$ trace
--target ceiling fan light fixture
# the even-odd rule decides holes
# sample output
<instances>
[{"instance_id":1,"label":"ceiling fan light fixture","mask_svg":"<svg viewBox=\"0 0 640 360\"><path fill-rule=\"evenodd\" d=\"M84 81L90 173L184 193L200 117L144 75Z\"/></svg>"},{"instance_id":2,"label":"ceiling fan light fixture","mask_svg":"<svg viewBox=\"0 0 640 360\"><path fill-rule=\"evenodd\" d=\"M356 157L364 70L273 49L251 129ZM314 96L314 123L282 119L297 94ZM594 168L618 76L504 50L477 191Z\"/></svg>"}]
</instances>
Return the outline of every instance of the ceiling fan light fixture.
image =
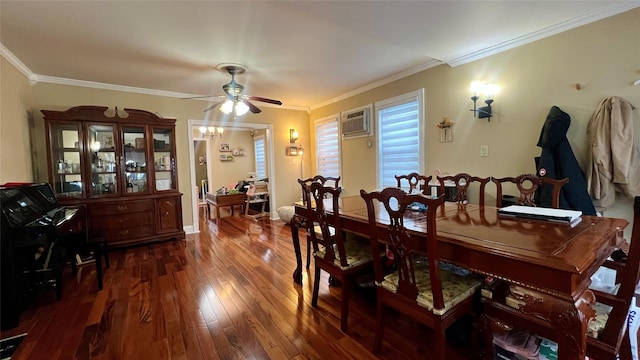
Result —
<instances>
[{"instance_id":1,"label":"ceiling fan light fixture","mask_svg":"<svg viewBox=\"0 0 640 360\"><path fill-rule=\"evenodd\" d=\"M240 116L245 114L248 112L249 108L247 105L242 102L236 102L235 107L235 111L236 115Z\"/></svg>"},{"instance_id":2,"label":"ceiling fan light fixture","mask_svg":"<svg viewBox=\"0 0 640 360\"><path fill-rule=\"evenodd\" d=\"M220 111L228 115L229 114L233 111L233 106L234 104L232 100L226 100L220 107Z\"/></svg>"}]
</instances>

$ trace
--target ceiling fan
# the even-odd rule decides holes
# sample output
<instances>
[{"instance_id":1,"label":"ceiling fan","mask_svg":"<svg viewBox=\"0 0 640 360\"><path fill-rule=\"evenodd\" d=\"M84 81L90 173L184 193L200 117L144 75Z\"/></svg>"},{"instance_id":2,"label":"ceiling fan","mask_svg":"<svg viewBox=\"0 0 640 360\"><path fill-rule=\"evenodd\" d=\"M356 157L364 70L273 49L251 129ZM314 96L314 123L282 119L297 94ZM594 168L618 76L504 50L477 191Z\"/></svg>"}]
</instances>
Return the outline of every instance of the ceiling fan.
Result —
<instances>
[{"instance_id":1,"label":"ceiling fan","mask_svg":"<svg viewBox=\"0 0 640 360\"><path fill-rule=\"evenodd\" d=\"M247 95L243 94L244 87L235 81L235 76L246 72L247 70L245 66L238 64L224 63L216 66L216 69L223 72L228 72L231 76L231 82L221 86L226 95L214 96L200 96L185 98L188 99L213 97L222 98L226 98L226 100L222 100L211 105L204 110L204 112L208 111L216 107L220 106L221 111L227 114L234 113L237 115L242 115L249 111L255 114L262 112L259 108L252 104L249 100L264 102L276 105L282 105L282 101L266 98Z\"/></svg>"}]
</instances>

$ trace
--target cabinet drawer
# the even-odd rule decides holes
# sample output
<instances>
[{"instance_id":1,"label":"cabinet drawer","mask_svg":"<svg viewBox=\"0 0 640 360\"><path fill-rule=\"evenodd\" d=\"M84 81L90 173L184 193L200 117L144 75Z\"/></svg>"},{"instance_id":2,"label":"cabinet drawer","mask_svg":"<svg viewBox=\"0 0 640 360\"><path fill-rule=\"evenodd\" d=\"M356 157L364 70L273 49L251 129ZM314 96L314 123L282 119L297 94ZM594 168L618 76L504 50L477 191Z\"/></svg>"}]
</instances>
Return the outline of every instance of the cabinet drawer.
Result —
<instances>
[{"instance_id":1,"label":"cabinet drawer","mask_svg":"<svg viewBox=\"0 0 640 360\"><path fill-rule=\"evenodd\" d=\"M150 211L144 211L146 212L141 212L118 214L111 214L99 216L92 216L91 223L93 228L101 230L109 231L123 229L128 229L134 227L140 226L153 225L154 214Z\"/></svg>"},{"instance_id":2,"label":"cabinet drawer","mask_svg":"<svg viewBox=\"0 0 640 360\"><path fill-rule=\"evenodd\" d=\"M92 216L101 215L107 215L126 214L138 212L149 211L153 211L154 207L153 199L148 199L146 200L141 200L121 202L104 204L96 204L92 206L91 212Z\"/></svg>"},{"instance_id":3,"label":"cabinet drawer","mask_svg":"<svg viewBox=\"0 0 640 360\"><path fill-rule=\"evenodd\" d=\"M120 242L123 240L127 240L134 239L139 237L150 236L154 234L154 228L151 224L146 226L141 226L124 229L113 229L107 231L107 238L109 244Z\"/></svg>"}]
</instances>

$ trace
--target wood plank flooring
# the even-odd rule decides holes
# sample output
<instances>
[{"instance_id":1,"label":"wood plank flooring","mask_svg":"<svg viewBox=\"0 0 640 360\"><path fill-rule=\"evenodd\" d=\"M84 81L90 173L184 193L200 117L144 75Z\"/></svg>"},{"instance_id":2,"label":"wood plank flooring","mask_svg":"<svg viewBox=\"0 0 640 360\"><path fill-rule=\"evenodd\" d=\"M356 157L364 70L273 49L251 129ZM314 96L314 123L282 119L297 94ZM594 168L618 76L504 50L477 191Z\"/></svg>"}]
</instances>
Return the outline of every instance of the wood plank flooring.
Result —
<instances>
[{"instance_id":1,"label":"wood plank flooring","mask_svg":"<svg viewBox=\"0 0 640 360\"><path fill-rule=\"evenodd\" d=\"M327 275L321 281L318 308L311 307L313 268L304 273L303 285L293 284L292 277L295 261L289 226L281 221L256 220L223 212L220 224L201 218L199 234L189 234L186 240L165 242L114 251L110 253L111 267L104 272L104 289L98 292L94 265L83 266L75 277L67 270L64 275L63 298L56 302L54 290L43 289L34 303L22 314L19 327L0 333L1 338L27 332L26 337L12 359L328 359L428 359L431 351L430 330L398 315L391 316L385 331L385 341L379 354L372 354L375 320L375 291L371 288L355 288L350 309L348 334L340 332L340 307L341 289L329 286ZM448 347L451 359L477 358L466 342L450 340ZM301 253L306 254L305 241Z\"/></svg>"}]
</instances>

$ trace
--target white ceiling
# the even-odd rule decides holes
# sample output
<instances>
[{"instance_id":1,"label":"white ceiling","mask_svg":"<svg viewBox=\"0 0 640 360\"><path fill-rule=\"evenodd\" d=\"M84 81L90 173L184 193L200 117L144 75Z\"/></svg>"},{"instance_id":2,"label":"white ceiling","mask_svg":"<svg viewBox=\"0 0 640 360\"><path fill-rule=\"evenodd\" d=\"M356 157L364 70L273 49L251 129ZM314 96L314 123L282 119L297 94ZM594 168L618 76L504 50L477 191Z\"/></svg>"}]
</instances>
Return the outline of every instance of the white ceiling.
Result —
<instances>
[{"instance_id":1,"label":"white ceiling","mask_svg":"<svg viewBox=\"0 0 640 360\"><path fill-rule=\"evenodd\" d=\"M175 96L222 94L221 86L230 80L229 75L215 70L216 64L233 62L245 65L249 70L235 79L245 87L245 94L282 100L285 107L308 109L379 84L443 63L455 66L638 7L638 1L205 1L15 1L1 0L0 5L0 38L2 54L34 81L103 86Z\"/></svg>"}]
</instances>

